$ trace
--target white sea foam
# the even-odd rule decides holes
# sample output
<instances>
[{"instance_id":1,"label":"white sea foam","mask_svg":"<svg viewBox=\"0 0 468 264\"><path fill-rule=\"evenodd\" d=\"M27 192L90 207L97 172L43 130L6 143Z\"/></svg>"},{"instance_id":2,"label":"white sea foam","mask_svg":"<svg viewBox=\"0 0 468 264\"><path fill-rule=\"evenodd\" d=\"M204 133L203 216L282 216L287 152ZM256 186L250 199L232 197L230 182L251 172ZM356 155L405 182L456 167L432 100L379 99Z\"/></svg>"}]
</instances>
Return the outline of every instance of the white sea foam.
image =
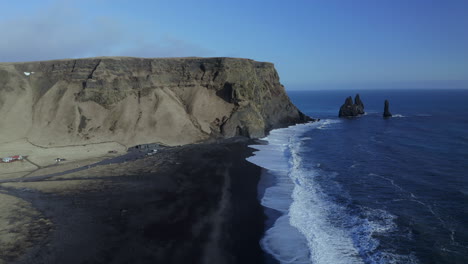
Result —
<instances>
[{"instance_id":1,"label":"white sea foam","mask_svg":"<svg viewBox=\"0 0 468 264\"><path fill-rule=\"evenodd\" d=\"M330 125L337 122L333 120L324 120L319 122L282 129L274 130L266 139L270 145L259 145L251 146L259 151L247 160L271 171L276 177L276 185L265 190L265 194L262 200L262 205L284 213L266 233L261 246L282 263L307 263L311 261L315 263L362 263L359 257L359 253L354 246L351 235L343 230L333 227L328 221L327 216L334 205L321 198L323 195L320 189L308 178L313 177L313 171L304 172L300 163L300 158L297 153L297 145L301 135L306 131L314 128L325 129Z\"/></svg>"},{"instance_id":2,"label":"white sea foam","mask_svg":"<svg viewBox=\"0 0 468 264\"><path fill-rule=\"evenodd\" d=\"M289 208L290 224L298 229L307 239L310 252L310 260L314 263L363 263L360 257L357 249L354 245L353 240L350 233L343 229L335 226L330 221L330 217L334 212L345 210L338 205L331 203L325 197L326 195L313 179L317 175L317 171L307 171L302 168L302 160L298 153L300 145L292 143L291 147L292 159L291 158L292 168L290 174L292 181L296 183L293 192L293 202Z\"/></svg>"},{"instance_id":3,"label":"white sea foam","mask_svg":"<svg viewBox=\"0 0 468 264\"><path fill-rule=\"evenodd\" d=\"M286 214L279 217L276 221L273 227L267 230L265 235L261 241L262 248L282 263L310 263L309 256L309 250L307 246L307 241L303 235L294 227L289 224L289 216Z\"/></svg>"},{"instance_id":4,"label":"white sea foam","mask_svg":"<svg viewBox=\"0 0 468 264\"><path fill-rule=\"evenodd\" d=\"M320 121L318 126L316 127L319 129L329 129L332 124L340 123L341 122L340 120L330 119L325 119L327 120Z\"/></svg>"},{"instance_id":5,"label":"white sea foam","mask_svg":"<svg viewBox=\"0 0 468 264\"><path fill-rule=\"evenodd\" d=\"M373 235L389 232L395 229L394 216L383 210L361 207L359 215L353 214L349 211L346 204L335 202L335 198L321 188L319 181L322 171L319 165L310 168L303 165L301 154L303 148L305 132L315 129L331 129L338 120L323 120L318 122L299 125L283 129L273 130L268 137L264 138L269 145L258 145L250 146L258 150L248 161L267 169L276 179L275 185L266 189L261 201L263 206L274 209L283 213L266 233L261 242L262 248L282 263L400 263L413 263L412 258L376 250L380 242ZM339 184L331 177L326 177L328 186L333 185L340 189Z\"/></svg>"},{"instance_id":6,"label":"white sea foam","mask_svg":"<svg viewBox=\"0 0 468 264\"><path fill-rule=\"evenodd\" d=\"M406 116L399 114L394 114L396 115L392 115L392 117L397 118L401 118L406 117Z\"/></svg>"}]
</instances>

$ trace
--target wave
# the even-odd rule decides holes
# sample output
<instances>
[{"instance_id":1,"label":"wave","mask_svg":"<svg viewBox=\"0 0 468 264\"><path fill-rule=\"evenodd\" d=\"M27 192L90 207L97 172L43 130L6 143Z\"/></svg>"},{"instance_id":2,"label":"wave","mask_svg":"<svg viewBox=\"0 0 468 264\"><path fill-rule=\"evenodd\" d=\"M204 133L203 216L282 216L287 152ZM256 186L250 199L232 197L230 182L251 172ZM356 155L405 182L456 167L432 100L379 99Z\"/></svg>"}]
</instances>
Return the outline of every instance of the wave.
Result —
<instances>
[{"instance_id":1,"label":"wave","mask_svg":"<svg viewBox=\"0 0 468 264\"><path fill-rule=\"evenodd\" d=\"M328 119L318 122L317 130L318 129L330 129L332 124L340 123L341 122L340 120L332 119Z\"/></svg>"},{"instance_id":2,"label":"wave","mask_svg":"<svg viewBox=\"0 0 468 264\"><path fill-rule=\"evenodd\" d=\"M304 134L315 129L334 129L335 125L340 120L329 120L299 125L287 128L273 130L268 137L264 138L269 145L252 145L257 151L247 160L268 170L275 178L275 185L266 189L261 201L263 206L283 213L266 232L261 242L261 247L281 263L405 263L416 263L415 257L399 255L379 249L379 242L374 236L391 232L396 228L394 216L384 210L368 208L351 204L351 200L341 188L337 182L333 180L337 173L330 173L323 170L318 166L306 166L310 161L303 161L303 155L304 145L311 141L304 141Z\"/></svg>"},{"instance_id":3,"label":"wave","mask_svg":"<svg viewBox=\"0 0 468 264\"><path fill-rule=\"evenodd\" d=\"M432 115L428 114L417 114L413 116L420 117L432 117ZM408 116L400 114L395 114L391 117L403 118L408 117Z\"/></svg>"},{"instance_id":4,"label":"wave","mask_svg":"<svg viewBox=\"0 0 468 264\"><path fill-rule=\"evenodd\" d=\"M261 241L262 248L276 259L282 263L309 263L309 252L306 239L296 228L290 225L290 218L288 214L289 208L293 200L291 196L295 185L291 180L289 176L290 168L289 164L290 156L288 138L293 138L312 128L317 127L324 124L321 122L314 122L283 129L277 129L270 132L269 136L263 139L268 141L268 145L251 145L250 147L259 150L246 160L268 170L269 173L275 177L275 185L267 188L261 200L261 204L265 207L273 209L284 214L278 218L270 229L266 231L265 235Z\"/></svg>"},{"instance_id":5,"label":"wave","mask_svg":"<svg viewBox=\"0 0 468 264\"><path fill-rule=\"evenodd\" d=\"M362 115L364 116L369 115L373 115L378 114L381 112L375 111L367 111Z\"/></svg>"},{"instance_id":6,"label":"wave","mask_svg":"<svg viewBox=\"0 0 468 264\"><path fill-rule=\"evenodd\" d=\"M404 199L398 199L402 201L414 202L419 204L435 217L435 218L446 230L450 232L454 232L448 224L443 220L441 215L437 213L431 205L426 202L425 202L417 196L411 192L406 190L397 184L391 179L377 174L371 173L370 172L369 176L378 177L383 179L387 181L398 191L403 194L404 194ZM451 235L450 239L454 242L455 242L452 235Z\"/></svg>"}]
</instances>

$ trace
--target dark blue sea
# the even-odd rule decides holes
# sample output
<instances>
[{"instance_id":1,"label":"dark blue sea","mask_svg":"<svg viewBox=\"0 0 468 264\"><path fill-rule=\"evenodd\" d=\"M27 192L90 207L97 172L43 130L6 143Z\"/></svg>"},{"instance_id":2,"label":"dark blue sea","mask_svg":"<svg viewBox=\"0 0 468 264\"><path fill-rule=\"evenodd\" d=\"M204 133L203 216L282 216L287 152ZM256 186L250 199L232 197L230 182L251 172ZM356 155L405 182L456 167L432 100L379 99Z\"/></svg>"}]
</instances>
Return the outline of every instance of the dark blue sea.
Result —
<instances>
[{"instance_id":1,"label":"dark blue sea","mask_svg":"<svg viewBox=\"0 0 468 264\"><path fill-rule=\"evenodd\" d=\"M468 263L468 90L376 90L358 91L365 106L366 114L358 118L346 119L338 118L338 111L347 96L354 96L356 91L292 91L288 93L294 104L306 114L321 121L272 131L265 139L266 145L251 146L259 150L248 160L265 168L259 187L261 202L269 218L266 224L267 230L261 242L262 247L274 260L283 263ZM384 99L389 100L393 118L382 119Z\"/></svg>"}]
</instances>

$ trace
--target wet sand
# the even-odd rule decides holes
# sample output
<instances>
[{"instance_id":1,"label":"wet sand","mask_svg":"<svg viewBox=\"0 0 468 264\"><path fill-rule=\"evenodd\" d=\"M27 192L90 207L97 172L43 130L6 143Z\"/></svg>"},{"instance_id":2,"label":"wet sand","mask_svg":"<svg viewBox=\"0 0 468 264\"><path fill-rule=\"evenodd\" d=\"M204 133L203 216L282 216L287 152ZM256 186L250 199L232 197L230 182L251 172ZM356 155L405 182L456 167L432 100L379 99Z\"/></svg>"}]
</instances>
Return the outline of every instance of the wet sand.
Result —
<instances>
[{"instance_id":1,"label":"wet sand","mask_svg":"<svg viewBox=\"0 0 468 264\"><path fill-rule=\"evenodd\" d=\"M8 182L0 184L0 192L25 202L33 213L30 217L35 236L28 239L32 242L25 246L19 245L8 247L8 254L2 252L0 259L8 263L265 263L265 257L258 243L263 233L265 216L257 198L257 185L262 169L244 160L253 152L247 146L250 142L243 137L206 144L190 145L162 150L155 155L134 161L99 166L63 175L24 182ZM17 217L25 212L18 211Z\"/></svg>"}]
</instances>

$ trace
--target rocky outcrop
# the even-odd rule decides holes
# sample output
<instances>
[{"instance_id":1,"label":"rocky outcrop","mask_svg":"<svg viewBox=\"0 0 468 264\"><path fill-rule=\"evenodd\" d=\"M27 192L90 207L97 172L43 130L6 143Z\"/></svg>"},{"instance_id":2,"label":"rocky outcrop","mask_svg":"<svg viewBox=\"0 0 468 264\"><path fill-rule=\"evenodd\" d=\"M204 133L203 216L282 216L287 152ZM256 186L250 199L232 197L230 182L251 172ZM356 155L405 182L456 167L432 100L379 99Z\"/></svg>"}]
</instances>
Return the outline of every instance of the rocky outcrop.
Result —
<instances>
[{"instance_id":1,"label":"rocky outcrop","mask_svg":"<svg viewBox=\"0 0 468 264\"><path fill-rule=\"evenodd\" d=\"M385 100L384 105L384 110L383 117L386 118L392 117L392 115L389 110L389 101L387 100Z\"/></svg>"},{"instance_id":2,"label":"rocky outcrop","mask_svg":"<svg viewBox=\"0 0 468 264\"><path fill-rule=\"evenodd\" d=\"M364 110L364 105L360 98L359 94L358 93L355 97L354 104L351 96L346 98L345 102L340 108L339 113L339 117L353 117L361 115L365 113Z\"/></svg>"},{"instance_id":3,"label":"rocky outcrop","mask_svg":"<svg viewBox=\"0 0 468 264\"><path fill-rule=\"evenodd\" d=\"M356 94L355 99L355 103L359 108L361 111L363 115L364 113L364 105L360 98L360 95L358 94Z\"/></svg>"},{"instance_id":4,"label":"rocky outcrop","mask_svg":"<svg viewBox=\"0 0 468 264\"><path fill-rule=\"evenodd\" d=\"M102 57L85 59L16 63L0 63L0 143L25 138L38 145L45 146L55 146L115 141L129 146L153 142L176 145L198 142L212 138L242 135L254 138L264 136L271 129L311 120L290 102L273 64L246 59L224 58L167 58L153 59L118 57Z\"/></svg>"}]
</instances>

